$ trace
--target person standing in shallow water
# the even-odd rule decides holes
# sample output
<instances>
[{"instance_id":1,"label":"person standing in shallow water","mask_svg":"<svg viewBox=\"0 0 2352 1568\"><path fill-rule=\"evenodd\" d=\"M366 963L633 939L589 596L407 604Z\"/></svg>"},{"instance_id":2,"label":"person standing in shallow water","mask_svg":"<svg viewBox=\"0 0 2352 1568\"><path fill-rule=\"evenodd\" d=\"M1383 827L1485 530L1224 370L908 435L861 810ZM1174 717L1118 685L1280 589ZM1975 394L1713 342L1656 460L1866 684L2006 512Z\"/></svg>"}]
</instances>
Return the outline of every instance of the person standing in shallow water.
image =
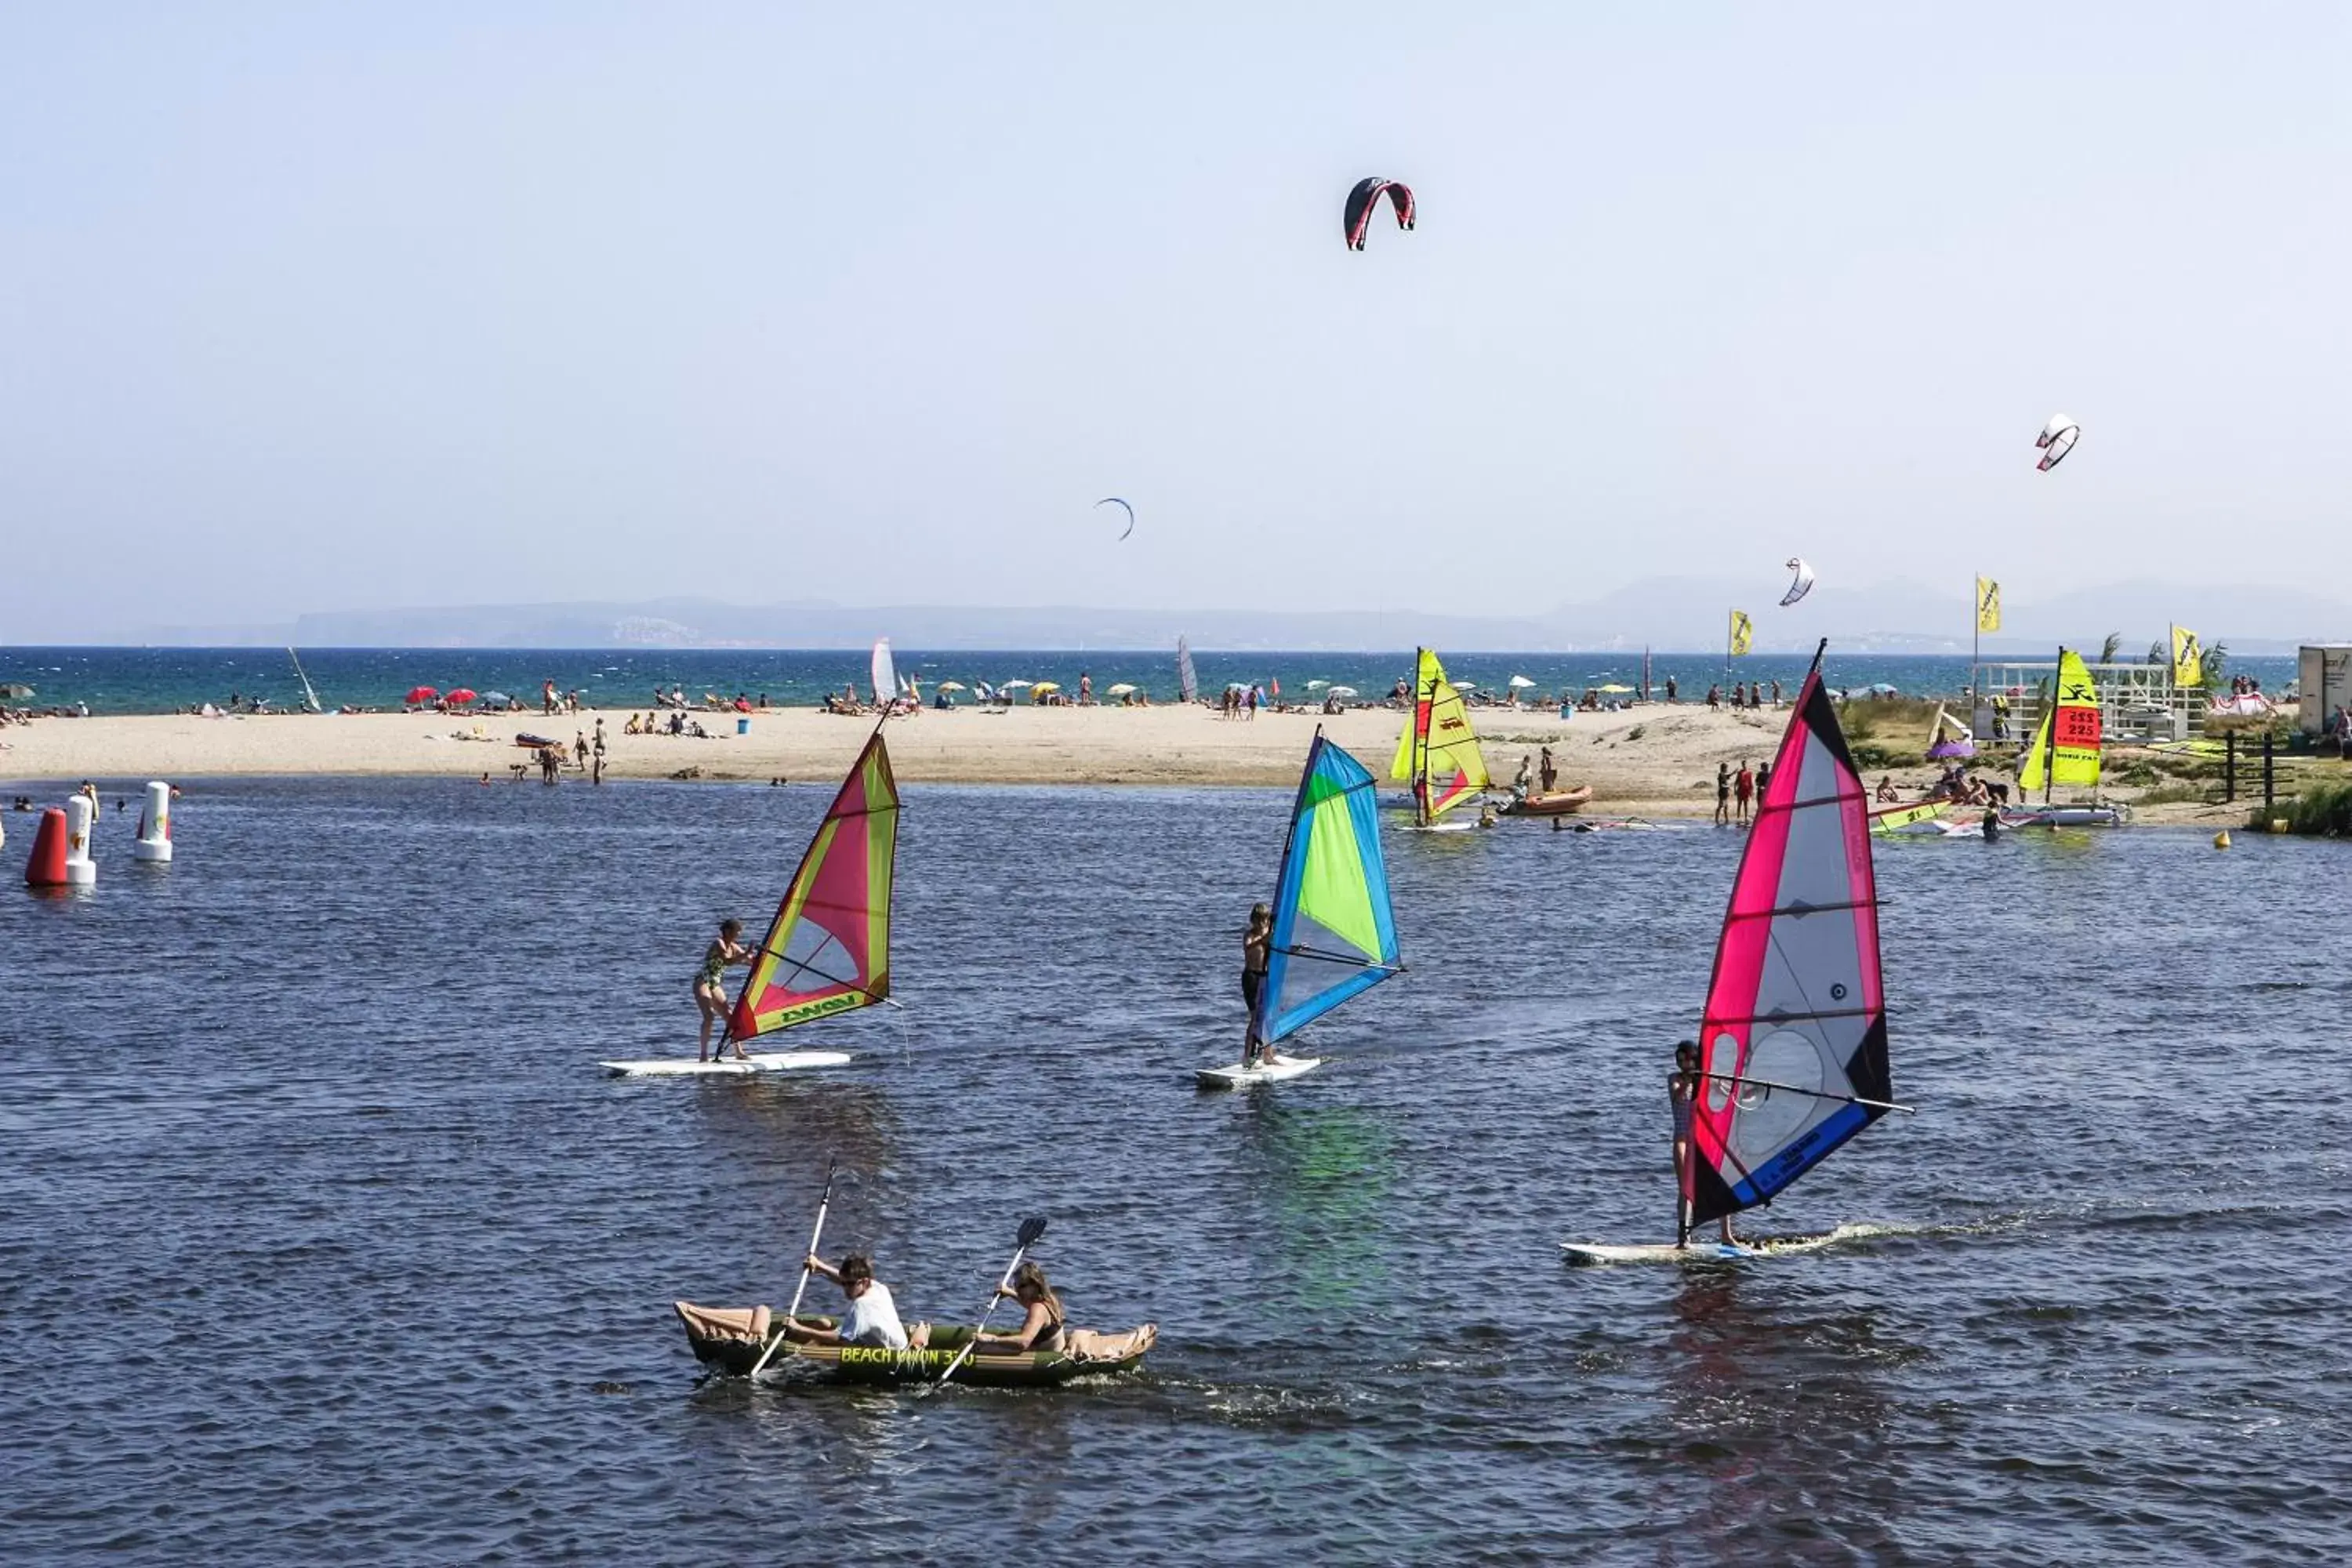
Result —
<instances>
[{"instance_id":1,"label":"person standing in shallow water","mask_svg":"<svg viewBox=\"0 0 2352 1568\"><path fill-rule=\"evenodd\" d=\"M729 1009L724 985L724 972L727 967L748 965L756 954L739 941L742 929L740 921L730 918L721 922L718 939L709 946L692 990L701 1016L698 1061L709 1061L712 1025L725 1021ZM735 1059L748 1059L740 1041L731 1042Z\"/></svg>"},{"instance_id":2,"label":"person standing in shallow water","mask_svg":"<svg viewBox=\"0 0 2352 1568\"><path fill-rule=\"evenodd\" d=\"M1269 963L1273 922L1270 906L1262 902L1254 906L1244 935L1244 963L1242 977L1242 991L1248 1010L1244 1066L1273 1066L1279 1060L1271 1043L1261 1042L1258 1036L1259 1000Z\"/></svg>"}]
</instances>

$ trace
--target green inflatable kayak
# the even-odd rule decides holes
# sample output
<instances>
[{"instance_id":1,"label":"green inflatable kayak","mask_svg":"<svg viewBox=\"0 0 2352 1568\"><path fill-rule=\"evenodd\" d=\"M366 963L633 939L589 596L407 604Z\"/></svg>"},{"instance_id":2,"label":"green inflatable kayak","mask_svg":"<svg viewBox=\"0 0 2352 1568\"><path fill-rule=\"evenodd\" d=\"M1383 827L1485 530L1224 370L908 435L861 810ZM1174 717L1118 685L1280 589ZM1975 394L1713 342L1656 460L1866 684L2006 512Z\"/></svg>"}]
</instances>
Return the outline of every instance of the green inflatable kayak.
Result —
<instances>
[{"instance_id":1,"label":"green inflatable kayak","mask_svg":"<svg viewBox=\"0 0 2352 1568\"><path fill-rule=\"evenodd\" d=\"M1064 1350L1041 1352L979 1352L967 1357L954 1373L954 1381L986 1386L1052 1386L1080 1376L1130 1371L1156 1343L1156 1325L1147 1324L1119 1334L1067 1329ZM770 1370L792 1365L835 1381L886 1385L937 1381L975 1331L968 1325L916 1326L919 1332L928 1328L923 1346L900 1352L880 1347L786 1342L766 1359ZM679 1300L674 1304L697 1360L731 1376L749 1376L779 1333L769 1309L714 1309ZM803 1315L801 1322L833 1328L835 1319Z\"/></svg>"}]
</instances>

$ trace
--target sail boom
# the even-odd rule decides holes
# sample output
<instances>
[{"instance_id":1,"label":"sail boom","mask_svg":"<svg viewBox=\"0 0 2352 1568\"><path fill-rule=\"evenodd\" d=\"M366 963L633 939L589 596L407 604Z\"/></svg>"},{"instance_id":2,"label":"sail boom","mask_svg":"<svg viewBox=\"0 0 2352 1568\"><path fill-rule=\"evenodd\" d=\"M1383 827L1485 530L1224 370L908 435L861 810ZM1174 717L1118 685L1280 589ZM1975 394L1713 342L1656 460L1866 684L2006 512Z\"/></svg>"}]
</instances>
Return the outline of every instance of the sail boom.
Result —
<instances>
[{"instance_id":1,"label":"sail boom","mask_svg":"<svg viewBox=\"0 0 2352 1568\"><path fill-rule=\"evenodd\" d=\"M1737 1086L1759 1088L1770 1091L1781 1091L1908 1114L1916 1114L1915 1107L1858 1096L1830 1093L1826 1091L1737 1075L1706 1073L1700 1076L1711 1080L1727 1082Z\"/></svg>"},{"instance_id":2,"label":"sail boom","mask_svg":"<svg viewBox=\"0 0 2352 1568\"><path fill-rule=\"evenodd\" d=\"M1878 1016L1884 1010L1867 1007L1836 1010L1785 1010L1740 1016L1710 1015L1709 1022L1718 1025L1742 1024L1750 1025L1763 1023L1773 1024Z\"/></svg>"},{"instance_id":3,"label":"sail boom","mask_svg":"<svg viewBox=\"0 0 2352 1568\"><path fill-rule=\"evenodd\" d=\"M1726 921L1788 917L1796 918L1817 913L1828 913L1862 909L1874 910L1883 906L1884 901L1874 898L1865 900L1804 902L1749 910L1727 911Z\"/></svg>"}]
</instances>

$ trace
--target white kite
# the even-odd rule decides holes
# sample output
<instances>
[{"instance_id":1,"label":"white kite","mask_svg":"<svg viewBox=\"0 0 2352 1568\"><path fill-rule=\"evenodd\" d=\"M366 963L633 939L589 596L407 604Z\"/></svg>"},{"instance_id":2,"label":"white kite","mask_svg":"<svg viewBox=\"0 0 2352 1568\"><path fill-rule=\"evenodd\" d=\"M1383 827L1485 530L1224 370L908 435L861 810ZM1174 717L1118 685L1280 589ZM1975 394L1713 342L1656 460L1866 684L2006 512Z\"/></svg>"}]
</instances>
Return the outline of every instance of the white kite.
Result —
<instances>
[{"instance_id":1,"label":"white kite","mask_svg":"<svg viewBox=\"0 0 2352 1568\"><path fill-rule=\"evenodd\" d=\"M2062 414L2053 416L2038 437L2035 446L2045 452L2037 464L2037 471L2046 471L2055 467L2074 447L2080 436L2079 425L2067 416Z\"/></svg>"},{"instance_id":2,"label":"white kite","mask_svg":"<svg viewBox=\"0 0 2352 1568\"><path fill-rule=\"evenodd\" d=\"M1811 591L1815 583L1815 573L1801 557L1792 557L1785 563L1795 574L1794 579L1780 603L1782 607L1794 605Z\"/></svg>"}]
</instances>

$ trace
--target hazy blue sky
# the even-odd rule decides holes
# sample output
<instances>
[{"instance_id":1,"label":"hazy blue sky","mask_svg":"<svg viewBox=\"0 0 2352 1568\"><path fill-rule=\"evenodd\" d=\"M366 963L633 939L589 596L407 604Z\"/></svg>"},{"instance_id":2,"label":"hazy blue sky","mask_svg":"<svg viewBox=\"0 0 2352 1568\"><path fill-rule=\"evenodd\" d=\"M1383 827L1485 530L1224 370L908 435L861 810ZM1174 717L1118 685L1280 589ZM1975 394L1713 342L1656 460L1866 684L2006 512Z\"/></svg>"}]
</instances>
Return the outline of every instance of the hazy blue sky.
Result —
<instances>
[{"instance_id":1,"label":"hazy blue sky","mask_svg":"<svg viewBox=\"0 0 2352 1568\"><path fill-rule=\"evenodd\" d=\"M2352 10L2316 5L1034 5L0 4L0 643L72 634L78 613L35 566L60 544L107 620L218 621L331 608L703 592L734 599L1538 610L1659 573L1753 569L1770 586L1793 552L1844 584L1992 571L2026 595L2084 539L2094 574L2352 588L2347 488ZM1368 173L1412 184L1419 232L1378 219L1366 253L1342 248L1342 195ZM2085 431L2061 470L2035 474L2031 437L2059 409ZM1095 498L1116 491L1142 519L1126 544Z\"/></svg>"}]
</instances>

